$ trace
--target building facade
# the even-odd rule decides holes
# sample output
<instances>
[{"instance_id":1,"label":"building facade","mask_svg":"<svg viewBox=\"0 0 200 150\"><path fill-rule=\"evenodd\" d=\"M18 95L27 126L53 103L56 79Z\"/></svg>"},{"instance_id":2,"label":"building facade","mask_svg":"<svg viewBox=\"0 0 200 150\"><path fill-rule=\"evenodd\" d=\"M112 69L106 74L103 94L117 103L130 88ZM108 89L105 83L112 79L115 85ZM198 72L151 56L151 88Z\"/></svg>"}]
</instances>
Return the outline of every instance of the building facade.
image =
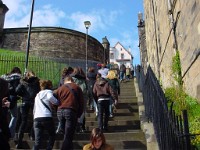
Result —
<instances>
[{"instance_id":1,"label":"building facade","mask_svg":"<svg viewBox=\"0 0 200 150\"><path fill-rule=\"evenodd\" d=\"M130 67L131 65L132 63L133 65L133 57L130 51L130 49L128 50L125 48L124 47L120 42L117 42L114 47L110 47L110 64L113 65L117 64L119 67L121 64L125 64L126 67Z\"/></svg>"},{"instance_id":2,"label":"building facade","mask_svg":"<svg viewBox=\"0 0 200 150\"><path fill-rule=\"evenodd\" d=\"M183 83L184 90L191 96L197 98L200 102L200 72L198 68L200 65L200 46L199 42L200 36L200 15L199 11L200 7L200 1L194 0L186 1L168 0L164 1L156 0L144 0L144 19L138 18L139 22L143 22L144 24L138 24L139 28L139 33L144 33L146 35L140 36L140 51L142 54L142 65L146 68L145 66L150 65L157 77L162 83L163 88L171 87L175 83L172 74L172 63L173 59L178 51L180 56L181 72L181 76ZM145 41L141 39L145 39Z\"/></svg>"}]
</instances>

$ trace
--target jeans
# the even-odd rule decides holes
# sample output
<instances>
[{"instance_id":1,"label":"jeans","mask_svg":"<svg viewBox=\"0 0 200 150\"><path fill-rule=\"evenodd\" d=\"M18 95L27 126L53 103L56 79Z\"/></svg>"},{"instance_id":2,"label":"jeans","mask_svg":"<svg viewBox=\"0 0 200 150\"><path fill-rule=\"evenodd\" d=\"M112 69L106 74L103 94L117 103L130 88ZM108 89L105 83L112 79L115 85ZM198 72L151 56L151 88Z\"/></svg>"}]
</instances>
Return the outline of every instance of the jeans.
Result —
<instances>
[{"instance_id":1,"label":"jeans","mask_svg":"<svg viewBox=\"0 0 200 150\"><path fill-rule=\"evenodd\" d=\"M113 115L113 100L111 96L109 106L109 114L112 115Z\"/></svg>"},{"instance_id":2,"label":"jeans","mask_svg":"<svg viewBox=\"0 0 200 150\"><path fill-rule=\"evenodd\" d=\"M97 105L98 107L98 127L101 129L107 129L108 127L109 113L109 108L110 100L99 100ZM104 121L103 122L103 117L105 111Z\"/></svg>"},{"instance_id":3,"label":"jeans","mask_svg":"<svg viewBox=\"0 0 200 150\"><path fill-rule=\"evenodd\" d=\"M11 134L11 138L14 138L15 134L15 130L17 121L17 112L18 114L17 109L17 103L13 108L9 110L11 115L11 119L9 125L10 132Z\"/></svg>"},{"instance_id":4,"label":"jeans","mask_svg":"<svg viewBox=\"0 0 200 150\"><path fill-rule=\"evenodd\" d=\"M42 136L44 131L47 130L48 134L49 134L49 138L46 150L52 150L55 140L55 128L53 120L53 118L49 117L45 117L43 118L39 118L39 120L34 119L34 125L35 139L34 150L38 150L41 149L40 145L41 147Z\"/></svg>"},{"instance_id":5,"label":"jeans","mask_svg":"<svg viewBox=\"0 0 200 150\"><path fill-rule=\"evenodd\" d=\"M120 81L122 81L124 79L125 73L126 72L120 71Z\"/></svg>"},{"instance_id":6,"label":"jeans","mask_svg":"<svg viewBox=\"0 0 200 150\"><path fill-rule=\"evenodd\" d=\"M29 111L30 109L33 110L33 104L29 103L23 103L20 108L21 120L20 126L19 128L18 143L19 145L19 143L21 144L23 139L25 130L27 125L29 115ZM33 131L31 126L30 132L31 131Z\"/></svg>"},{"instance_id":7,"label":"jeans","mask_svg":"<svg viewBox=\"0 0 200 150\"><path fill-rule=\"evenodd\" d=\"M73 137L75 133L77 122L77 114L74 110L70 109L59 109L57 112L57 116L59 121L62 122L64 119L65 121L65 132L63 142L61 149L62 150L73 150Z\"/></svg>"}]
</instances>

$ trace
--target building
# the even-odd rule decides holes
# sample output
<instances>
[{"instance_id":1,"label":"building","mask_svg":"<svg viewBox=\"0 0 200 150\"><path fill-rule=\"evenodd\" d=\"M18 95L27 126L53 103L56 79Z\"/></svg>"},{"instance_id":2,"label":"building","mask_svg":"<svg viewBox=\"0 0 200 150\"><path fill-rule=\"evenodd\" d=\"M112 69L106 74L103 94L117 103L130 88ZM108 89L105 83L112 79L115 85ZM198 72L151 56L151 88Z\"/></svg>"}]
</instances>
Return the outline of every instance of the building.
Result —
<instances>
[{"instance_id":1,"label":"building","mask_svg":"<svg viewBox=\"0 0 200 150\"><path fill-rule=\"evenodd\" d=\"M133 62L133 57L130 51L130 47L129 50L125 49L123 45L119 42L117 42L114 47L110 47L110 64L113 65L117 64L119 67L121 64L125 64L126 67L130 66Z\"/></svg>"},{"instance_id":2,"label":"building","mask_svg":"<svg viewBox=\"0 0 200 150\"><path fill-rule=\"evenodd\" d=\"M200 2L195 0L184 1L170 0L165 1L155 0L144 0L144 19L142 18L142 14L139 14L138 19L139 38L140 44L141 62L144 69L146 69L148 65L150 65L157 77L162 83L164 89L172 86L176 83L173 78L172 74L173 58L176 56L177 52L179 53L181 69L181 77L183 84L184 89L186 93L200 101L200 70L199 72L200 61L199 57L200 53L200 46L199 42L200 36L200 15L199 11L200 7Z\"/></svg>"}]
</instances>

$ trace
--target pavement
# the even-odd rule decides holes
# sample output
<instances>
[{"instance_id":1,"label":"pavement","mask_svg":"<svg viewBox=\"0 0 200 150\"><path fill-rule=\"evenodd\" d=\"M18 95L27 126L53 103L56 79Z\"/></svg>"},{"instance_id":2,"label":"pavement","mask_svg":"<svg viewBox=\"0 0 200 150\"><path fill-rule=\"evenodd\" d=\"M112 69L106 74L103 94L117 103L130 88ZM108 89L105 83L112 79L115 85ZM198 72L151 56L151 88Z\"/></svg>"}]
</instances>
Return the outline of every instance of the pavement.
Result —
<instances>
[{"instance_id":1,"label":"pavement","mask_svg":"<svg viewBox=\"0 0 200 150\"><path fill-rule=\"evenodd\" d=\"M143 102L143 96L141 92L139 92L138 84L136 79L135 77L134 82L136 91L136 95L138 98L139 114L141 126L141 128L145 134L146 141L147 145L147 150L159 150L158 144L156 138L153 126L153 123L147 121L147 120L144 114L145 114L145 108Z\"/></svg>"}]
</instances>

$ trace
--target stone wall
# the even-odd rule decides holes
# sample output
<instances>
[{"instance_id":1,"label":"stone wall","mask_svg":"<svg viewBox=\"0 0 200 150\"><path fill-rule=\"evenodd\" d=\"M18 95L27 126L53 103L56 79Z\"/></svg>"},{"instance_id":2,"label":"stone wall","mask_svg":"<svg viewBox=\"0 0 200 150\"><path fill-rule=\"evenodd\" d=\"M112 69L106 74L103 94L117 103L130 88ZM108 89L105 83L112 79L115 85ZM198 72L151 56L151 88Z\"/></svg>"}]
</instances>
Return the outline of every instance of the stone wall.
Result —
<instances>
[{"instance_id":1,"label":"stone wall","mask_svg":"<svg viewBox=\"0 0 200 150\"><path fill-rule=\"evenodd\" d=\"M199 99L200 101L200 72L198 68L200 65L200 57L199 59L200 51L200 46L199 42L200 36L200 12L199 14L200 6L200 1L194 0L182 0L184 1L176 0L161 1L159 0L144 0L144 13L146 40L148 62L151 66L157 76L162 82L164 88L168 87L174 84L173 79L171 72L172 58L175 54L176 50L178 50L180 54L181 63L182 69L182 76L184 84L185 89L188 94Z\"/></svg>"},{"instance_id":2,"label":"stone wall","mask_svg":"<svg viewBox=\"0 0 200 150\"><path fill-rule=\"evenodd\" d=\"M83 33L73 30L63 28L49 27L35 27L33 28L32 28L30 44L30 54L39 56L43 56L55 58L61 58L80 59L84 59L85 61L86 55L86 35ZM15 50L18 51L26 51L26 44L28 32L28 28L11 28L7 29L4 29L3 41L2 48ZM88 60L96 61L101 62L103 59L103 53L104 49L102 45L99 41L94 38L90 36L88 36Z\"/></svg>"}]
</instances>

